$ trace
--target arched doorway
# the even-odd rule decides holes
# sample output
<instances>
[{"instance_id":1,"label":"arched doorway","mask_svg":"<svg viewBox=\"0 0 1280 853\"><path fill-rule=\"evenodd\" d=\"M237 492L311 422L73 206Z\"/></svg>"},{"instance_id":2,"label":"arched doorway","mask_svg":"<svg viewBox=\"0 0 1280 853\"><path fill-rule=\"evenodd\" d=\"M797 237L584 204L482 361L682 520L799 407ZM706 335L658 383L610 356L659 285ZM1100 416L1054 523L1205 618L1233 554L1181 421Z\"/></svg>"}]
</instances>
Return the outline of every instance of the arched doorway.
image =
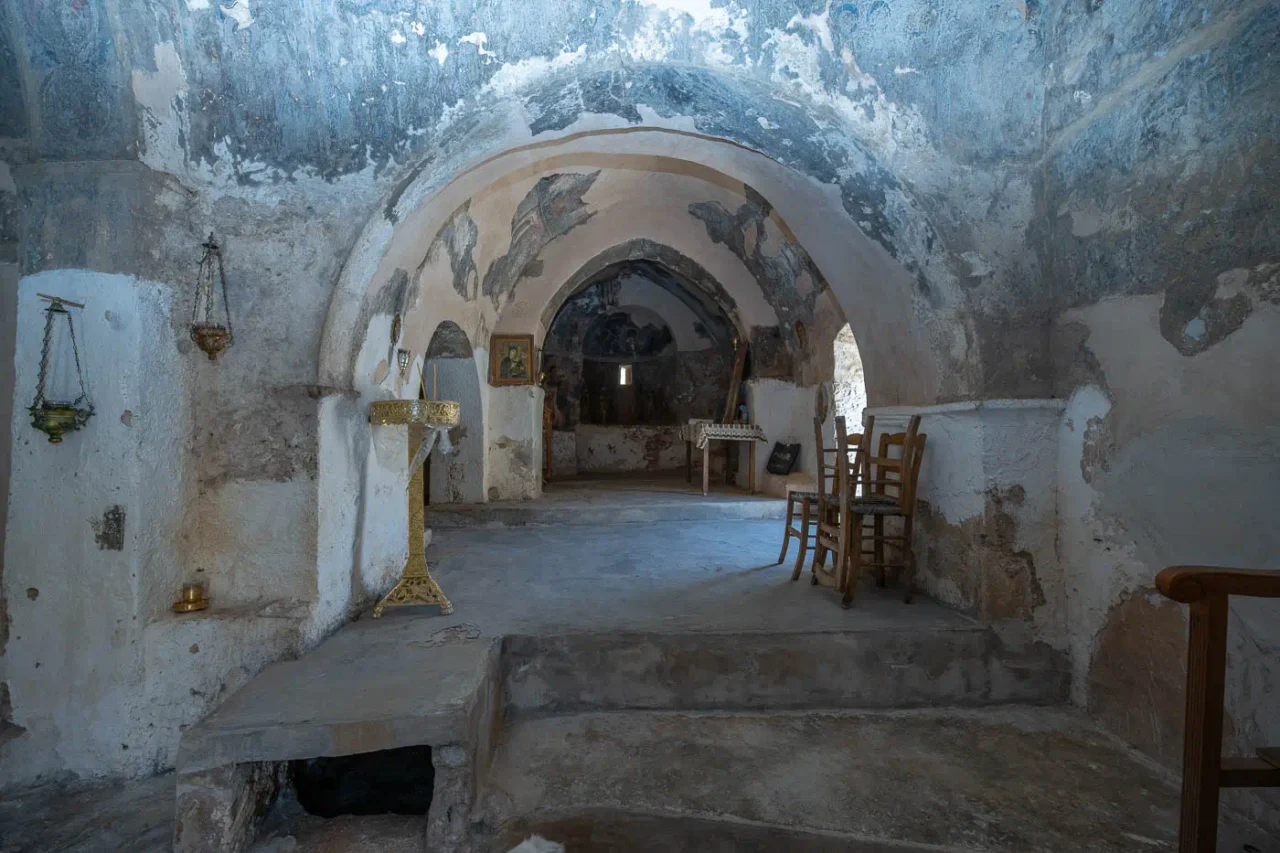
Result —
<instances>
[{"instance_id":1,"label":"arched doorway","mask_svg":"<svg viewBox=\"0 0 1280 853\"><path fill-rule=\"evenodd\" d=\"M833 404L834 415L844 417L851 428L861 423L864 410L867 406L867 393L865 376L861 356L851 327L847 324L837 333L833 346L834 351Z\"/></svg>"},{"instance_id":2,"label":"arched doorway","mask_svg":"<svg viewBox=\"0 0 1280 853\"><path fill-rule=\"evenodd\" d=\"M473 348L464 331L453 321L445 320L438 325L430 340L424 356L423 389L427 396L458 401L468 416L463 423L449 431L450 449L432 454L427 481L427 499L430 504L453 503L472 503L484 500L484 460L485 440L480 375Z\"/></svg>"},{"instance_id":3,"label":"arched doorway","mask_svg":"<svg viewBox=\"0 0 1280 853\"><path fill-rule=\"evenodd\" d=\"M544 387L552 412L552 469L556 477L605 474L647 476L675 472L687 463L679 426L694 418L720 419L731 380L737 331L725 311L697 291L696 286L663 264L650 259L633 259L610 265L596 273L563 301L550 323L544 343Z\"/></svg>"}]
</instances>

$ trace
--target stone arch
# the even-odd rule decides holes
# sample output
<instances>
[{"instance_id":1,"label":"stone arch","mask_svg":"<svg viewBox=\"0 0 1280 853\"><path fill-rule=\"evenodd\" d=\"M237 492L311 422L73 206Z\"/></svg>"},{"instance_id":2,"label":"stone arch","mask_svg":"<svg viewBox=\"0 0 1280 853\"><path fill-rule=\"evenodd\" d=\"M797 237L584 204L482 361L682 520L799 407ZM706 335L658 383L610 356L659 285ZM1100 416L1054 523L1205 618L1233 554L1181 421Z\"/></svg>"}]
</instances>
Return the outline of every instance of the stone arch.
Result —
<instances>
[{"instance_id":1,"label":"stone arch","mask_svg":"<svg viewBox=\"0 0 1280 853\"><path fill-rule=\"evenodd\" d=\"M813 255L846 314L861 299L876 306L876 322L856 331L872 363L883 350L885 363L894 366L894 380L871 390L878 403L928 402L941 397L962 396L977 377L953 269L955 263L908 188L851 136L817 117L823 112L777 98L766 83L727 80L714 70L640 67L621 72L633 85L617 88L631 105L614 105L586 124L548 113L549 105L525 91L512 95L538 107L532 127L538 141L504 145L503 134L458 134L474 144L458 147L456 138L431 161L431 169L414 168L370 223L342 274L331 308L321 362L321 381L345 387L350 371L340 342L360 325L338 319L358 316L367 291L393 272L394 244L403 230L432 233L425 209L452 210L481 188L552 161L586 163L592 157L624 157L646 162L664 158L684 169L703 168L729 183L746 188L782 216ZM635 127L646 97L669 101L677 91L690 114L721 113L720 121L699 120L699 133L674 127L681 112L672 105ZM738 103L755 122L731 122L722 115L729 103ZM597 77L577 68L566 84ZM435 221L442 226L447 215L437 212Z\"/></svg>"}]
</instances>

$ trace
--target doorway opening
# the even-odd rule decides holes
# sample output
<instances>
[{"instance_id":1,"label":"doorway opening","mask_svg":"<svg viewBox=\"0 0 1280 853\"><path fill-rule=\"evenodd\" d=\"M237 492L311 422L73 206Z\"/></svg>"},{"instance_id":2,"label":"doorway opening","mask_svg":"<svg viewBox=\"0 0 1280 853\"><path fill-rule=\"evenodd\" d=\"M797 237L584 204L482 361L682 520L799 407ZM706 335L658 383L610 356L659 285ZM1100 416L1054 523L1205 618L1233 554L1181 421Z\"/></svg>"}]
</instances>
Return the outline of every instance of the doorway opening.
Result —
<instances>
[{"instance_id":1,"label":"doorway opening","mask_svg":"<svg viewBox=\"0 0 1280 853\"><path fill-rule=\"evenodd\" d=\"M850 326L846 324L837 334L834 341L834 375L833 379L834 415L843 416L851 430L857 429L862 423L863 412L867 405L867 396L864 370L859 350Z\"/></svg>"}]
</instances>

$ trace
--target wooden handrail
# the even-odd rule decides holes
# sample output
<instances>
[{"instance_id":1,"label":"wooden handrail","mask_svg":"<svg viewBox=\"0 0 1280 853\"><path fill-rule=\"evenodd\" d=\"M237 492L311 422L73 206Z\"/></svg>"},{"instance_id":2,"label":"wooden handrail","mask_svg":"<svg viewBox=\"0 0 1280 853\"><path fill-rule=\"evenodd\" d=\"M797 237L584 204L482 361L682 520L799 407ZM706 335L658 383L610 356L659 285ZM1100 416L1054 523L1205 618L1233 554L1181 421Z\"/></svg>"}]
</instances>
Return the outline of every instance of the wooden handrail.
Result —
<instances>
[{"instance_id":1,"label":"wooden handrail","mask_svg":"<svg viewBox=\"0 0 1280 853\"><path fill-rule=\"evenodd\" d=\"M1280 598L1280 572L1205 566L1171 566L1161 571L1156 578L1156 585L1160 592L1173 600L1188 604L1215 596L1234 596Z\"/></svg>"}]
</instances>

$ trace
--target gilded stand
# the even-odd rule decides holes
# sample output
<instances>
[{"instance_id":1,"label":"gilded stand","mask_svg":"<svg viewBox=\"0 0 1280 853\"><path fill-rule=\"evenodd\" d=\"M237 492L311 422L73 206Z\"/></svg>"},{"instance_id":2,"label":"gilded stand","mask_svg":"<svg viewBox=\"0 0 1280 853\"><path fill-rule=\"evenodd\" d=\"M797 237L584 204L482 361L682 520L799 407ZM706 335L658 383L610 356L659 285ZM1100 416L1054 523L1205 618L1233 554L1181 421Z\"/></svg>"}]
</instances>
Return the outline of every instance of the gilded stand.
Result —
<instances>
[{"instance_id":1,"label":"gilded stand","mask_svg":"<svg viewBox=\"0 0 1280 853\"><path fill-rule=\"evenodd\" d=\"M424 465L418 464L412 471L408 489L408 558L399 583L374 607L373 618L379 618L387 606L439 605L443 616L452 613L452 605L429 573L424 547ZM458 402L431 400L390 400L373 402L369 419L374 426L408 424L408 461L412 466L421 446L424 426L440 428L456 425L460 419L460 408Z\"/></svg>"}]
</instances>

